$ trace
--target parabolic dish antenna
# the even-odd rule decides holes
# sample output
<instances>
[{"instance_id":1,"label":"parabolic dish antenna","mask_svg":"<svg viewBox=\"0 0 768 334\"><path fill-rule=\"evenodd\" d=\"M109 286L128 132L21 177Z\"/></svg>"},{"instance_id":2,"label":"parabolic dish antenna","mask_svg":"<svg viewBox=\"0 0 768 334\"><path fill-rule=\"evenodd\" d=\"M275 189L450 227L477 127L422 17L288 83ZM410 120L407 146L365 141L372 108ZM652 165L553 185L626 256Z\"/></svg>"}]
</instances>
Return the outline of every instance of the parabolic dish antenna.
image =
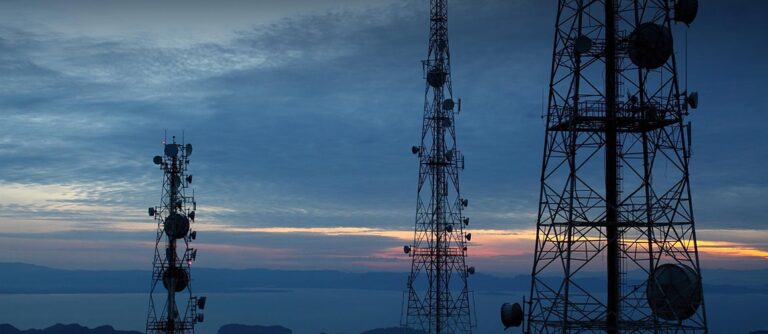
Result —
<instances>
[{"instance_id":1,"label":"parabolic dish antenna","mask_svg":"<svg viewBox=\"0 0 768 334\"><path fill-rule=\"evenodd\" d=\"M185 148L185 152L186 156L190 156L192 154L193 148L191 144L186 144Z\"/></svg>"},{"instance_id":2,"label":"parabolic dish antenna","mask_svg":"<svg viewBox=\"0 0 768 334\"><path fill-rule=\"evenodd\" d=\"M162 279L164 287L169 291L181 292L188 286L189 282L189 277L187 273L184 269L178 268L172 268L163 272L163 277Z\"/></svg>"},{"instance_id":3,"label":"parabolic dish antenna","mask_svg":"<svg viewBox=\"0 0 768 334\"><path fill-rule=\"evenodd\" d=\"M445 82L446 78L446 74L442 69L438 67L433 67L435 68L430 69L427 75L427 80L430 86L435 87L433 88L438 88L442 87Z\"/></svg>"},{"instance_id":4,"label":"parabolic dish antenna","mask_svg":"<svg viewBox=\"0 0 768 334\"><path fill-rule=\"evenodd\" d=\"M639 25L631 34L629 38L629 55L632 62L639 67L647 69L655 69L664 65L671 55L673 51L673 39L670 31L665 27L652 22L647 22Z\"/></svg>"},{"instance_id":5,"label":"parabolic dish antenna","mask_svg":"<svg viewBox=\"0 0 768 334\"><path fill-rule=\"evenodd\" d=\"M688 94L687 93L686 101L687 105L693 109L697 109L699 100L698 96L698 92L692 92Z\"/></svg>"},{"instance_id":6,"label":"parabolic dish antenna","mask_svg":"<svg viewBox=\"0 0 768 334\"><path fill-rule=\"evenodd\" d=\"M451 99L445 99L442 105L442 109L446 111L449 111L454 109L455 104L453 100Z\"/></svg>"},{"instance_id":7,"label":"parabolic dish antenna","mask_svg":"<svg viewBox=\"0 0 768 334\"><path fill-rule=\"evenodd\" d=\"M650 276L648 281L646 294L648 303L654 314L663 319L673 321L686 319L695 314L702 301L702 296L701 281L695 271L688 266L676 264L665 264L658 267Z\"/></svg>"},{"instance_id":8,"label":"parabolic dish antenna","mask_svg":"<svg viewBox=\"0 0 768 334\"><path fill-rule=\"evenodd\" d=\"M677 0L674 7L675 19L677 21L682 22L689 26L693 22L697 14L698 10L698 0Z\"/></svg>"},{"instance_id":9,"label":"parabolic dish antenna","mask_svg":"<svg viewBox=\"0 0 768 334\"><path fill-rule=\"evenodd\" d=\"M501 308L501 319L502 323L506 329L510 327L517 327L521 325L523 320L523 311L521 305L517 303L512 304L504 303Z\"/></svg>"},{"instance_id":10,"label":"parabolic dish antenna","mask_svg":"<svg viewBox=\"0 0 768 334\"><path fill-rule=\"evenodd\" d=\"M577 53L581 54L589 52L589 51L592 47L593 42L592 41L589 37L583 35L579 35L574 42L574 51Z\"/></svg>"},{"instance_id":11,"label":"parabolic dish antenna","mask_svg":"<svg viewBox=\"0 0 768 334\"><path fill-rule=\"evenodd\" d=\"M168 237L176 239L180 239L185 237L189 231L190 227L190 223L188 218L180 214L177 213L173 213L164 220L164 232Z\"/></svg>"}]
</instances>

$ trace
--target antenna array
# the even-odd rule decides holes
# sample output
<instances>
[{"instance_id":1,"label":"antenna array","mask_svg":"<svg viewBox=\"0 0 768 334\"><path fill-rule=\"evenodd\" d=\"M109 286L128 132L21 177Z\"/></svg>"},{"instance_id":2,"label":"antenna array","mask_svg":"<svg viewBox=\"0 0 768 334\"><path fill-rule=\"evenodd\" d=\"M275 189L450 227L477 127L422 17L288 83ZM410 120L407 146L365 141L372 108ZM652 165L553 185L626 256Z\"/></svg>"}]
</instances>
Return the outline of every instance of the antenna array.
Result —
<instances>
[{"instance_id":1,"label":"antenna array","mask_svg":"<svg viewBox=\"0 0 768 334\"><path fill-rule=\"evenodd\" d=\"M471 234L465 232L465 226L469 224L469 218L464 217L462 211L470 203L459 195L459 171L464 168L464 156L457 150L454 117L461 109L461 104L454 102L452 89L449 45L447 31L447 12L445 0L432 0L430 4L430 38L427 60L423 61L426 83L423 124L420 145L412 147L412 153L419 157L419 173L416 220L413 244L404 247L404 252L412 258L412 266L407 285L407 305L404 326L427 333L470 333L473 325L470 307L471 293L468 288L468 276L475 273L474 267L466 267L467 244L471 238Z\"/></svg>"},{"instance_id":2,"label":"antenna array","mask_svg":"<svg viewBox=\"0 0 768 334\"><path fill-rule=\"evenodd\" d=\"M196 205L194 193L188 196L187 192L193 179L192 175L187 173L189 158L192 153L192 144L177 144L174 136L172 142L164 144L164 156L155 156L153 161L163 172L163 186L160 206L148 208L148 214L157 221L157 229L153 270L146 330L146 334L194 334L194 324L204 321L201 311L205 308L206 297L192 296L191 285L191 265L196 260L197 250L190 247L190 243L196 239L197 233L191 229L195 219Z\"/></svg>"}]
</instances>

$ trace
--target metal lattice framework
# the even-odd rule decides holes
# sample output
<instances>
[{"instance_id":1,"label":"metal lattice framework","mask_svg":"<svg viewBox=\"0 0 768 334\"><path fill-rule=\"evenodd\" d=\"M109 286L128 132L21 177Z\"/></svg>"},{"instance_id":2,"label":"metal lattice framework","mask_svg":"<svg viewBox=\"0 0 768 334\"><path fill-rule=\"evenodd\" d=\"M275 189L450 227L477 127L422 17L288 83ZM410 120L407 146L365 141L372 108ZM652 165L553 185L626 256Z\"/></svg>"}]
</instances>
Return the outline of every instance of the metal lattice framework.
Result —
<instances>
[{"instance_id":1,"label":"metal lattice framework","mask_svg":"<svg viewBox=\"0 0 768 334\"><path fill-rule=\"evenodd\" d=\"M526 332L531 333L707 333L707 325L700 284L700 271L689 182L690 124L683 121L688 109L687 92L681 92L674 52L657 67L636 65L632 58L631 33L649 21L670 33L674 27L673 13L675 2L671 0L559 0L558 5L548 107L534 263ZM665 300L657 309L672 305L683 310L675 314L660 315L649 303L651 287L663 288L653 274L665 263L687 268L696 275L698 296L688 305L679 306L679 301Z\"/></svg>"},{"instance_id":2,"label":"metal lattice framework","mask_svg":"<svg viewBox=\"0 0 768 334\"><path fill-rule=\"evenodd\" d=\"M474 268L468 268L465 263L467 252L466 244L472 236L465 233L464 226L470 221L461 214L469 202L459 196L459 172L464 166L464 159L457 149L454 116L461 107L454 103L451 83L450 56L447 32L447 13L445 0L432 0L430 4L430 37L428 57L423 63L426 82L423 125L421 136L421 145L412 147L413 153L418 155L420 161L416 220L413 246L405 246L405 252L412 257L412 266L407 285L407 303L404 325L412 329L432 333L470 333L474 326L470 306L471 295L467 285L468 275L474 272Z\"/></svg>"},{"instance_id":3,"label":"metal lattice framework","mask_svg":"<svg viewBox=\"0 0 768 334\"><path fill-rule=\"evenodd\" d=\"M164 171L161 206L149 208L149 213L157 222L157 230L153 270L146 329L146 334L193 334L195 324L203 321L203 314L197 311L205 307L205 297L193 297L191 290L191 265L196 259L197 250L190 247L190 243L196 238L196 231L190 230L195 218L196 203L193 194L189 196L185 195L192 181L192 176L187 174L187 168L192 150L191 144L177 144L174 136L172 143L165 144L164 156L156 156L153 161Z\"/></svg>"}]
</instances>

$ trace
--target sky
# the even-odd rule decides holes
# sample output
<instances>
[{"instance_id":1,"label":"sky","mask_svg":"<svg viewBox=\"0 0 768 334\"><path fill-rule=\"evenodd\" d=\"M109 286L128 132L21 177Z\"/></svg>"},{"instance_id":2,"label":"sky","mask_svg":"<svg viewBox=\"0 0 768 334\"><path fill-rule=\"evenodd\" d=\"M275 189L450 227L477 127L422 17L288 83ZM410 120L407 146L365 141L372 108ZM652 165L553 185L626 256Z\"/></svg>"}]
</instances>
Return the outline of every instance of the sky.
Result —
<instances>
[{"instance_id":1,"label":"sky","mask_svg":"<svg viewBox=\"0 0 768 334\"><path fill-rule=\"evenodd\" d=\"M76 269L151 269L156 224L146 213L146 207L159 205L162 173L151 161L161 151L164 138L176 135L195 146L190 167L197 199L198 266L229 268L330 269L349 271L407 271L410 263L401 248L413 238L418 162L409 149L419 141L424 84L420 62L426 55L429 22L427 2L412 0L154 1L78 0L65 1L0 1L0 260ZM544 131L542 115L551 59L555 5L550 1L475 0L450 2L449 9L454 94L463 99L462 112L456 119L459 146L467 159L461 182L473 233L468 262L484 272L506 274L530 272ZM687 31L687 58L682 37L675 41L678 59L688 68L688 86L700 94L700 106L689 118L693 124L692 190L702 264L705 268L768 269L768 228L764 214L768 203L767 151L764 130L768 102L762 97L768 66L762 59L768 48L759 38L768 28L762 14L768 3L703 1L697 19ZM676 26L677 36L685 36L685 27Z\"/></svg>"}]
</instances>

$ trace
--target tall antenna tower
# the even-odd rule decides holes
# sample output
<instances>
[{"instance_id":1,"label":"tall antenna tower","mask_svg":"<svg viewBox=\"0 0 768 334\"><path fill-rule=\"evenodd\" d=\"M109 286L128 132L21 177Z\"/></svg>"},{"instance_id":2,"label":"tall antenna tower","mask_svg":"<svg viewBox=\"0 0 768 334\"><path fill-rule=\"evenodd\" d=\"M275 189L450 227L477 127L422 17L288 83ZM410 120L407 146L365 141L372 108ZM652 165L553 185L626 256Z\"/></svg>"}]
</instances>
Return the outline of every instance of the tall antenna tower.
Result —
<instances>
[{"instance_id":1,"label":"tall antenna tower","mask_svg":"<svg viewBox=\"0 0 768 334\"><path fill-rule=\"evenodd\" d=\"M690 155L691 127L683 118L699 104L697 94L682 91L673 44L673 22L692 23L698 8L696 0L602 0L596 1L560 0L558 6L546 128L536 242L527 328L527 333L706 333L707 329L692 207L688 168ZM502 309L502 319L513 309L507 304Z\"/></svg>"},{"instance_id":2,"label":"tall antenna tower","mask_svg":"<svg viewBox=\"0 0 768 334\"><path fill-rule=\"evenodd\" d=\"M196 202L193 194L187 197L187 192L193 179L192 175L186 173L192 151L192 144L178 144L174 135L171 143L165 143L163 156L155 156L153 161L164 172L161 205L147 209L150 217L154 217L158 224L146 330L146 334L194 334L194 324L203 321L203 314L198 311L205 308L206 297L192 297L190 269L196 258L197 250L190 247L190 243L196 239L197 232L190 229L195 219Z\"/></svg>"},{"instance_id":3,"label":"tall antenna tower","mask_svg":"<svg viewBox=\"0 0 768 334\"><path fill-rule=\"evenodd\" d=\"M423 125L421 135L421 145L412 147L412 153L418 156L420 161L414 241L412 245L404 247L404 252L412 258L412 268L408 279L406 292L408 303L403 324L409 328L430 333L471 333L473 321L470 311L470 292L467 285L468 275L473 274L476 269L466 267L467 243L471 238L471 234L465 233L464 228L470 221L462 215L462 211L468 204L468 200L461 198L459 190L459 170L464 169L464 159L457 149L454 115L461 111L461 103L454 103L451 83L450 56L447 29L447 17L446 0L430 0L430 37L427 60L422 62L426 81Z\"/></svg>"}]
</instances>

